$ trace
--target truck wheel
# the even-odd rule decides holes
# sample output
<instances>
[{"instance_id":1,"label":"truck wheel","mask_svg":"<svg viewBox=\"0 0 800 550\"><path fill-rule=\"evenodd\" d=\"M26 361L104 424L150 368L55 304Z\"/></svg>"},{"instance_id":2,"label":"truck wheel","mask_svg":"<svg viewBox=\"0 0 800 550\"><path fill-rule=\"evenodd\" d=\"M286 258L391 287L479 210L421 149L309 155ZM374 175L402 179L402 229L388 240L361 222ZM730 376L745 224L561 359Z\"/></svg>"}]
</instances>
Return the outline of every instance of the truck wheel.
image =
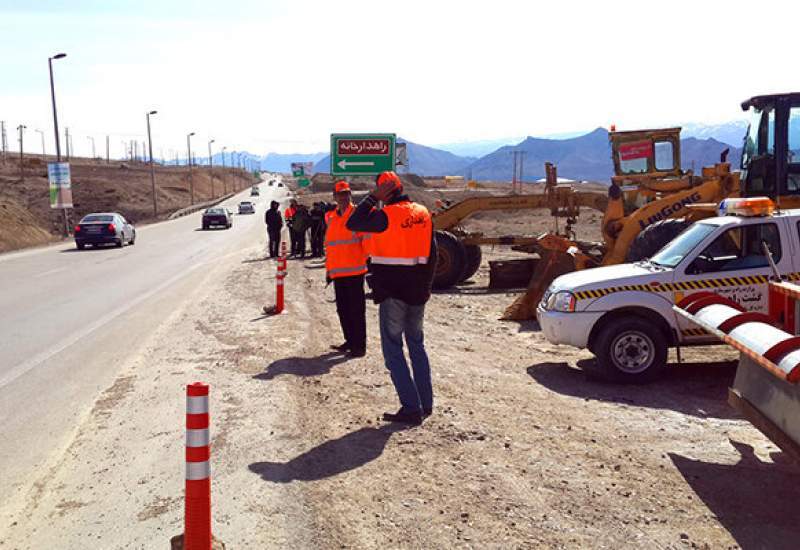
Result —
<instances>
[{"instance_id":1,"label":"truck wheel","mask_svg":"<svg viewBox=\"0 0 800 550\"><path fill-rule=\"evenodd\" d=\"M465 266L464 271L461 275L459 282L462 282L467 280L475 274L480 266L482 258L482 252L479 245L464 245L465 251Z\"/></svg>"},{"instance_id":2,"label":"truck wheel","mask_svg":"<svg viewBox=\"0 0 800 550\"><path fill-rule=\"evenodd\" d=\"M434 275L433 288L438 289L445 289L454 286L460 279L466 264L466 253L464 245L456 236L449 232L436 230L435 233L438 257Z\"/></svg>"},{"instance_id":3,"label":"truck wheel","mask_svg":"<svg viewBox=\"0 0 800 550\"><path fill-rule=\"evenodd\" d=\"M688 227L692 224L684 218L677 218L663 220L650 225L640 232L631 244L626 257L626 261L633 262L647 259L651 257Z\"/></svg>"},{"instance_id":4,"label":"truck wheel","mask_svg":"<svg viewBox=\"0 0 800 550\"><path fill-rule=\"evenodd\" d=\"M657 379L666 368L667 350L666 337L657 326L645 318L633 316L633 317L618 319L608 322L598 335L592 347L596 357L596 368L589 374L610 381L628 383L645 383Z\"/></svg>"}]
</instances>

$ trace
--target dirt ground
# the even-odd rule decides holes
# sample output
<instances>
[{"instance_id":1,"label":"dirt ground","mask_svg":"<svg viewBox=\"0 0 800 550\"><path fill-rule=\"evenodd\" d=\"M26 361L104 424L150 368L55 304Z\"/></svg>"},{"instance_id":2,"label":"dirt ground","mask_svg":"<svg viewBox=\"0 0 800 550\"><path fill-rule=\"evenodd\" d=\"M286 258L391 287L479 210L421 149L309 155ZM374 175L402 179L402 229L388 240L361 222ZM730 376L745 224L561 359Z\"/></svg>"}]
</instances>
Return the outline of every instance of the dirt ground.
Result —
<instances>
[{"instance_id":1,"label":"dirt ground","mask_svg":"<svg viewBox=\"0 0 800 550\"><path fill-rule=\"evenodd\" d=\"M61 211L49 208L47 168L39 157L26 155L24 159L24 180L21 179L19 158L9 157L6 163L0 162L0 252L40 245L59 240L65 228ZM154 221L150 169L148 164L114 161L109 163L82 158L70 159L74 209L70 210L70 222L75 223L89 212L118 211L135 224ZM188 168L183 167L156 166L157 199L159 211L158 219L163 219L176 210L189 206L191 202ZM242 189L253 181L251 175L239 170L214 168L214 187L212 196L212 180L208 167L194 167L193 176L195 202L203 202L231 191L232 187Z\"/></svg>"},{"instance_id":2,"label":"dirt ground","mask_svg":"<svg viewBox=\"0 0 800 550\"><path fill-rule=\"evenodd\" d=\"M534 322L512 323L497 320L515 293L489 291L486 263L468 285L433 295L426 312L426 340L434 375L435 413L419 428L403 429L380 422L380 414L399 406L380 353L375 305L368 304L368 356L346 361L327 347L341 340L331 289L317 260L289 261L286 314L275 317L260 316L261 305L273 303L275 265L263 259L263 243L242 251L209 272L185 307L177 311L152 339L133 347L119 377L85 416L72 443L19 504L20 512L0 524L0 548L162 548L182 527L184 383L199 379L211 384L214 533L230 548L796 548L800 530L793 504L800 499L799 469L725 403L734 372L736 356L725 348L692 349L684 353L684 365L673 360L665 380L646 386L619 386L586 381L579 367L592 355L572 348L548 344ZM502 258L505 251L484 249L486 259Z\"/></svg>"}]
</instances>

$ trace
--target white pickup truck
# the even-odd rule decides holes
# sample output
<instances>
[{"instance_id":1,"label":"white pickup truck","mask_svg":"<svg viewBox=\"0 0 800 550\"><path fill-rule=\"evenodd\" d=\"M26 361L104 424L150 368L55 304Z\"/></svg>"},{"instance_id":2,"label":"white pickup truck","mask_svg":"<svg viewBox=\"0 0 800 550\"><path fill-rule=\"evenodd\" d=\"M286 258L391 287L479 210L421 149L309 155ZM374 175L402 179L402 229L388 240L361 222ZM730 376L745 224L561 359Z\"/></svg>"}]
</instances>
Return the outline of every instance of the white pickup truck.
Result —
<instances>
[{"instance_id":1,"label":"white pickup truck","mask_svg":"<svg viewBox=\"0 0 800 550\"><path fill-rule=\"evenodd\" d=\"M714 343L714 338L674 313L671 307L686 295L701 291L711 291L732 299L748 310L767 313L767 283L775 274L764 250L765 243L780 275L789 280L800 280L800 210L775 211L772 201L766 198L727 199L720 204L719 216L696 222L651 258L641 262L583 270L558 277L546 291L537 309L537 318L547 341L588 349L597 357L592 374L611 380L625 382L645 382L655 379L666 367L667 351L669 347Z\"/></svg>"}]
</instances>

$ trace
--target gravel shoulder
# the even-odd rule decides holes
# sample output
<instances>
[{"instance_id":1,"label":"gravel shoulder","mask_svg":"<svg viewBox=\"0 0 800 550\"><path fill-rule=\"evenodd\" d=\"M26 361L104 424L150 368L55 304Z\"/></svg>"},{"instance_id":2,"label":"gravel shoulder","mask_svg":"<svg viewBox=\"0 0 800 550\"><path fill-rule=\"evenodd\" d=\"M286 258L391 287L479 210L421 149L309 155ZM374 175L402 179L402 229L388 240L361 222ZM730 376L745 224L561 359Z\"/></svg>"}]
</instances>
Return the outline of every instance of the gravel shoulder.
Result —
<instances>
[{"instance_id":1,"label":"gravel shoulder","mask_svg":"<svg viewBox=\"0 0 800 550\"><path fill-rule=\"evenodd\" d=\"M797 471L770 442L731 410L724 400L735 369L735 356L723 347L685 350L683 365L673 364L666 379L650 386L619 386L586 381L578 366L592 355L546 342L534 322L510 323L496 320L515 293L487 291L488 271L482 266L473 284L433 296L426 314L426 338L433 368L437 410L422 428L401 429L379 422L381 412L396 409L396 398L380 355L375 306L368 304L369 349L366 358L344 361L327 349L341 338L330 289L316 260L291 261L287 285L287 313L266 319L258 311L273 301L274 263L264 259L260 243L209 273L191 301L175 312L98 400L67 451L27 494L22 513L0 528L0 548L162 548L182 527L184 385L197 379L211 383L214 532L230 548L682 548L791 548L800 530L791 504L799 498ZM486 248L486 259L502 255Z\"/></svg>"}]
</instances>

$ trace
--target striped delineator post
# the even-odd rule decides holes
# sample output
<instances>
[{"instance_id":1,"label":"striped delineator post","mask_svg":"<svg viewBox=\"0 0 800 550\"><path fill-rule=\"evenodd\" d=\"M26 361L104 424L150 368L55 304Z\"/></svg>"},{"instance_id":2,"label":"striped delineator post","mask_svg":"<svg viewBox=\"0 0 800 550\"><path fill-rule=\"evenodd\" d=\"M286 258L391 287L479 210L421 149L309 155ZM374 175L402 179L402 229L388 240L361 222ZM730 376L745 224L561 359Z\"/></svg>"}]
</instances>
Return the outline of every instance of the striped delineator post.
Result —
<instances>
[{"instance_id":1,"label":"striped delineator post","mask_svg":"<svg viewBox=\"0 0 800 550\"><path fill-rule=\"evenodd\" d=\"M184 550L208 550L212 549L210 449L209 392L209 385L200 382L196 382L187 386L186 427L186 467L184 545Z\"/></svg>"},{"instance_id":2,"label":"striped delineator post","mask_svg":"<svg viewBox=\"0 0 800 550\"><path fill-rule=\"evenodd\" d=\"M284 308L284 282L287 272L287 264L285 243L282 243L282 247L281 254L277 261L276 286L276 304L274 310L274 314L281 314Z\"/></svg>"}]
</instances>

